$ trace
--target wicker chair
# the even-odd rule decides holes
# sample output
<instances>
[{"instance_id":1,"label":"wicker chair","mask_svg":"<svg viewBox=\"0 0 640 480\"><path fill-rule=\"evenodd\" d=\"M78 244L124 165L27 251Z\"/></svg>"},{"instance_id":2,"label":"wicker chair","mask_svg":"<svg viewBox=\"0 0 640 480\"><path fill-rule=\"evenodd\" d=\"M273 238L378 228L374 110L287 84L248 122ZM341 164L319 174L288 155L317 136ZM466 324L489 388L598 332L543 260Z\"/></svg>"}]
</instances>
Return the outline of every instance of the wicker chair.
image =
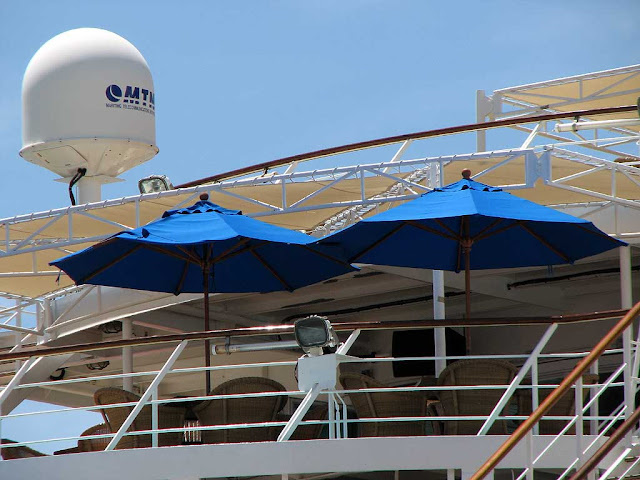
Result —
<instances>
[{"instance_id":1,"label":"wicker chair","mask_svg":"<svg viewBox=\"0 0 640 480\"><path fill-rule=\"evenodd\" d=\"M546 416L571 416L575 415L575 389L571 389L562 396L546 414ZM557 435L567 424L569 420L545 420L544 416L538 424L539 428L539 433L545 435ZM521 415L530 415L532 412L532 391L529 389L525 389L518 392L518 413ZM555 387L538 387L538 396L540 403L553 391ZM583 385L591 385L596 384L598 380L598 376L593 374L585 374L583 377ZM587 400L589 392L589 388L583 388L583 402ZM567 430L566 434L575 435L575 424ZM589 433L589 422L584 422L584 433Z\"/></svg>"},{"instance_id":2,"label":"wicker chair","mask_svg":"<svg viewBox=\"0 0 640 480\"><path fill-rule=\"evenodd\" d=\"M281 395L272 396L207 400L194 407L193 410L202 426L209 426L256 423L276 421L277 414L283 409L288 397ZM235 429L207 430L202 431L202 441L207 444L216 443L231 443L273 441L277 439L278 428L270 427L252 427ZM268 378L256 377L246 377L227 381L218 386L211 391L209 395L233 395L249 393L274 392L284 392L285 388L279 383Z\"/></svg>"},{"instance_id":3,"label":"wicker chair","mask_svg":"<svg viewBox=\"0 0 640 480\"><path fill-rule=\"evenodd\" d=\"M437 386L503 385L508 386L516 375L516 369L514 365L506 361L489 359L478 359L476 360L462 360L454 362L442 371L437 382ZM483 390L442 390L438 392L439 407L444 416L489 415L505 391L499 389ZM476 435L484 422L477 420L450 420L443 423L442 433L446 435ZM507 422L503 420L495 420L488 434L507 434ZM507 413L511 404L505 407L504 412Z\"/></svg>"},{"instance_id":4,"label":"wicker chair","mask_svg":"<svg viewBox=\"0 0 640 480\"><path fill-rule=\"evenodd\" d=\"M96 405L108 405L120 403L138 402L140 397L130 392L115 388L101 388L94 393L94 401ZM158 410L158 423L160 429L177 428L184 428L185 412L184 408L159 405ZM111 433L116 433L135 406L124 406L105 409L100 410ZM151 447L151 435L125 435L115 448L119 449ZM152 430L152 412L151 405L146 405L134 420L128 431ZM159 446L181 445L183 438L183 432L175 433L160 433L158 442Z\"/></svg>"},{"instance_id":5,"label":"wicker chair","mask_svg":"<svg viewBox=\"0 0 640 480\"><path fill-rule=\"evenodd\" d=\"M80 438L78 441L78 451L83 452L100 451L104 450L109 443L111 439L110 437L105 437L101 438L92 438L86 439ZM81 435L81 437L86 437L96 435L100 435L112 433L109 426L105 423L100 423L102 424L95 425L85 430Z\"/></svg>"},{"instance_id":6,"label":"wicker chair","mask_svg":"<svg viewBox=\"0 0 640 480\"><path fill-rule=\"evenodd\" d=\"M426 415L427 397L423 392L364 392L362 393L349 393L348 395L359 419L394 417L418 417ZM359 437L420 436L426 434L426 422L419 421L405 422L367 422L359 423ZM340 382L346 390L353 390L377 388L385 388L386 386L367 376L355 373L341 373Z\"/></svg>"},{"instance_id":7,"label":"wicker chair","mask_svg":"<svg viewBox=\"0 0 640 480\"><path fill-rule=\"evenodd\" d=\"M0 448L1 457L5 460L10 460L15 459L37 457L46 456L48 455L38 451L30 448L26 446L17 446L19 447ZM19 443L5 438L0 439L0 444L12 444Z\"/></svg>"}]
</instances>

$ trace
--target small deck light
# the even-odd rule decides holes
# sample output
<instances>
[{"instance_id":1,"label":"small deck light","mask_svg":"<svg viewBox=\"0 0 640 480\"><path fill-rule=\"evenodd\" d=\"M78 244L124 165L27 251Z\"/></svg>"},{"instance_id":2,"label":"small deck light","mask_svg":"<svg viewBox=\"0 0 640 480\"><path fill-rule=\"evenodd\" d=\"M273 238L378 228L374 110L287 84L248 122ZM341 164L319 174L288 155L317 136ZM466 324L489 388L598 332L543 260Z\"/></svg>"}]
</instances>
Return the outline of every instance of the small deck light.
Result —
<instances>
[{"instance_id":1,"label":"small deck light","mask_svg":"<svg viewBox=\"0 0 640 480\"><path fill-rule=\"evenodd\" d=\"M140 193L142 194L159 192L166 191L174 189L174 188L168 177L164 175L152 175L139 180L138 184Z\"/></svg>"},{"instance_id":2,"label":"small deck light","mask_svg":"<svg viewBox=\"0 0 640 480\"><path fill-rule=\"evenodd\" d=\"M322 355L322 348L336 346L337 342L337 338L327 318L315 315L296 320L294 324L294 331L296 340L299 346L308 354L312 356Z\"/></svg>"}]
</instances>

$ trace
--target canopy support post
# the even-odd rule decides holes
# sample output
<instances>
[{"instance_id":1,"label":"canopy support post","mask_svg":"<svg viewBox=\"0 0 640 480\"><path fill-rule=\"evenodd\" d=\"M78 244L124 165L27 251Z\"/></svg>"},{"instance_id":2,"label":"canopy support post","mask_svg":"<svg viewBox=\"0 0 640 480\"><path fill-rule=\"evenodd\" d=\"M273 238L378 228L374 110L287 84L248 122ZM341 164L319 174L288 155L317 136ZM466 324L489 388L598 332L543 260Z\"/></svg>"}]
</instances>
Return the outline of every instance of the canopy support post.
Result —
<instances>
[{"instance_id":1,"label":"canopy support post","mask_svg":"<svg viewBox=\"0 0 640 480\"><path fill-rule=\"evenodd\" d=\"M433 307L433 318L436 320L445 320L445 306L444 283L444 272L440 270L433 270L432 275ZM436 327L434 330L434 353L436 357L446 357L446 335L444 327ZM435 361L435 377L437 378L446 366L446 358L437 358Z\"/></svg>"}]
</instances>

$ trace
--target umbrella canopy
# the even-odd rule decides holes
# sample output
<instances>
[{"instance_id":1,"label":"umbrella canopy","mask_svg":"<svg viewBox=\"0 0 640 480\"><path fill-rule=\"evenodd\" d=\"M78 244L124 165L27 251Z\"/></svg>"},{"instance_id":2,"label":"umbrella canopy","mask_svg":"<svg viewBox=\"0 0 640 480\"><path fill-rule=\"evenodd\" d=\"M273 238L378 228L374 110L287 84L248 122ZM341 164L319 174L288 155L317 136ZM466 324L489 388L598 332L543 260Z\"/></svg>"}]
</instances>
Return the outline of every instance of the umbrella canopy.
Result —
<instances>
[{"instance_id":1,"label":"umbrella canopy","mask_svg":"<svg viewBox=\"0 0 640 480\"><path fill-rule=\"evenodd\" d=\"M174 293L205 293L205 330L209 330L208 292L264 292L292 290L355 270L337 247L314 245L315 239L300 232L293 231L244 216L239 211L229 210L207 201L208 196L203 195L200 201L189 207L165 212L162 218L139 228L121 232L84 250L54 261L50 264L61 269L78 284L90 284ZM206 354L206 366L210 366L208 340L205 344ZM207 374L207 393L209 382Z\"/></svg>"},{"instance_id":2,"label":"umbrella canopy","mask_svg":"<svg viewBox=\"0 0 640 480\"><path fill-rule=\"evenodd\" d=\"M564 264L627 244L609 236L595 227L592 223L512 195L499 189L470 179L470 172L465 169L462 180L442 188L435 189L399 206L361 221L320 241L322 245L338 244L344 248L351 262L457 271L466 270L467 316L470 317L469 284L470 270Z\"/></svg>"}]
</instances>

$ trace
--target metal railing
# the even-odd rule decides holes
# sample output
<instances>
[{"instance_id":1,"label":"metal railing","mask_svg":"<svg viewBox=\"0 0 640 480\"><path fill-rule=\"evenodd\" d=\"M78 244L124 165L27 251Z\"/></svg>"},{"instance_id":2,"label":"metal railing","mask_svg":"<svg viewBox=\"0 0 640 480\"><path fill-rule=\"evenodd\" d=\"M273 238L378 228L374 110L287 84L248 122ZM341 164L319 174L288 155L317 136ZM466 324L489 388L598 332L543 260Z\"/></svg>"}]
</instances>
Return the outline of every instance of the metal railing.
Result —
<instances>
[{"instance_id":1,"label":"metal railing","mask_svg":"<svg viewBox=\"0 0 640 480\"><path fill-rule=\"evenodd\" d=\"M625 372L622 351L618 348L609 349L599 348L609 363L603 370L611 374L602 382L584 387L591 392L589 401L583 404L582 395L574 395L576 405L574 415L546 417L539 415L534 420L528 419L519 412L503 410L516 395L531 395L531 403L535 407L538 389L556 387L548 381L555 375L560 362L579 362L583 373L593 359L593 352L570 351L544 353L545 347L560 324L580 327L586 322L619 318L623 310L585 315L500 319L446 320L335 323L334 327L339 333L360 330L397 330L449 326L453 327L482 328L488 326L528 328L543 325L549 325L531 352L438 357L434 356L364 358L348 357L342 366L355 365L377 372L398 361L409 362L443 359L450 361L464 359L507 359L520 368L511 384L456 386L433 385L423 386L409 385L367 389L330 389L319 391L317 396L327 404L328 413L325 419L300 421L296 426L325 424L325 439L346 437L361 424L372 423L419 422L423 424L480 421L484 423L477 433L478 437L487 435L493 423L503 420L514 428L523 421L530 425L538 421L563 421L567 424L558 436L550 438L546 450L523 466L524 474L561 438L574 438L581 451L588 452L598 447L610 433L614 424L622 420L625 413L625 404L612 412L601 413L596 407L603 393L611 388L624 386L631 378L620 381L619 376ZM147 386L139 402L52 410L46 412L0 415L0 424L7 420L24 420L39 415L76 411L97 411L125 406L134 407L126 422L115 433L82 438L110 438L109 449L114 448L124 436L151 435L153 446L158 445L158 436L169 433L258 428L285 428L289 422L285 419L271 422L224 425L186 425L182 428L158 429L158 405L169 405L214 399L268 396L275 393L257 393L234 395L207 395L158 399L158 388L166 377L192 375L206 370L219 373L234 370L242 374L256 368L270 367L287 368L293 382L294 361L180 368L175 363L188 344L208 338L226 343L227 339L292 334L292 325L274 327L260 327L169 335L54 347L38 347L0 354L0 361L28 360L0 394L0 403L14 391L36 388L60 388L75 384L110 385L124 378L133 378L136 382ZM85 352L96 352L124 346L161 345L167 343L178 344L160 370L129 374L115 373L24 384L20 380L36 357ZM473 416L445 413L439 416L389 416L353 418L353 411L341 401L356 393L416 393L435 397L439 391L500 390L503 394L491 413ZM153 429L126 432L135 417L146 405L152 406ZM80 436L28 441L2 446L7 449L44 443L79 440ZM308 392L291 389L276 394L300 398ZM636 306L623 320L628 324L640 307ZM585 421L592 426L590 435L585 435L582 426ZM576 392L581 390L580 375L576 374ZM549 396L534 413L550 403ZM559 386L566 386L563 392L572 387L565 380ZM611 332L598 345L613 338ZM574 425L575 434L566 433ZM529 385L522 382L527 378L531 379ZM620 321L615 331L623 328Z\"/></svg>"}]
</instances>

